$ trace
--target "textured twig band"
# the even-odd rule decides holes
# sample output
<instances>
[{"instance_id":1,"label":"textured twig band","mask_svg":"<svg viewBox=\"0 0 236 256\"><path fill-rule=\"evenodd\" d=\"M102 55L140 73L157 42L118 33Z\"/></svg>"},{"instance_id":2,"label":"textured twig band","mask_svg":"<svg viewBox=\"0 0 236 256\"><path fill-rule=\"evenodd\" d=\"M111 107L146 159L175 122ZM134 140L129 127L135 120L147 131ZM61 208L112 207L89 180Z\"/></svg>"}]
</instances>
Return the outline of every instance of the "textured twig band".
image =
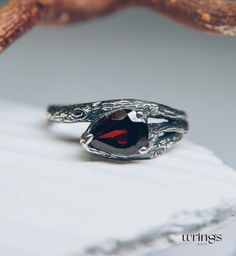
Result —
<instances>
[{"instance_id":1,"label":"textured twig band","mask_svg":"<svg viewBox=\"0 0 236 256\"><path fill-rule=\"evenodd\" d=\"M183 111L177 110L167 106L153 102L133 99L124 99L120 100L110 100L64 106L53 105L48 107L48 121L53 122L71 123L80 122L90 122L90 126L83 134L80 141L86 150L90 152L107 158L124 160L143 159L151 158L159 156L165 152L184 136L182 135L188 131L188 124L186 119L186 115Z\"/></svg>"}]
</instances>

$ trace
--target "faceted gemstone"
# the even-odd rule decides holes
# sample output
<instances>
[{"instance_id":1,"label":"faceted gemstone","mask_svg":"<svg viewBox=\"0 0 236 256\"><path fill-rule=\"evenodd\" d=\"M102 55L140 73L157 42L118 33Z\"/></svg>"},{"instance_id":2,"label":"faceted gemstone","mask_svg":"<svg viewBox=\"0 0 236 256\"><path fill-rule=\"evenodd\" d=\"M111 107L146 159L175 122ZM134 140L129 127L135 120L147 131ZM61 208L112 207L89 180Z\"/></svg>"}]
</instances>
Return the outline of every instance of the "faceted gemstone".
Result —
<instances>
[{"instance_id":1,"label":"faceted gemstone","mask_svg":"<svg viewBox=\"0 0 236 256\"><path fill-rule=\"evenodd\" d=\"M140 148L148 146L148 129L147 122L138 118L135 111L124 109L112 113L108 116L101 119L96 123L91 126L90 132L94 137L88 146L98 150L114 154L121 156L127 156L137 154Z\"/></svg>"}]
</instances>

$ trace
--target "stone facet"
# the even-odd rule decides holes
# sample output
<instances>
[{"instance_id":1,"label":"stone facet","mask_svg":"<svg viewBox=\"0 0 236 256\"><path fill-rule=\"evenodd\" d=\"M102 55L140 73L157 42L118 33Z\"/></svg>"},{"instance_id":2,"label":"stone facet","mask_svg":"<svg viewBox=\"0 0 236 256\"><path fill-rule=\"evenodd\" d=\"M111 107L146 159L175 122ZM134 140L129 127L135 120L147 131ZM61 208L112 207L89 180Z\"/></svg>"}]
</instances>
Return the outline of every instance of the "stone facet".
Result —
<instances>
[{"instance_id":1,"label":"stone facet","mask_svg":"<svg viewBox=\"0 0 236 256\"><path fill-rule=\"evenodd\" d=\"M113 154L121 156L127 156L131 155L138 154L140 148L148 146L148 129L147 122L137 117L137 112L132 110L122 109L114 112L108 116L101 119L90 127L90 132L93 136L93 139L88 146L104 152Z\"/></svg>"}]
</instances>

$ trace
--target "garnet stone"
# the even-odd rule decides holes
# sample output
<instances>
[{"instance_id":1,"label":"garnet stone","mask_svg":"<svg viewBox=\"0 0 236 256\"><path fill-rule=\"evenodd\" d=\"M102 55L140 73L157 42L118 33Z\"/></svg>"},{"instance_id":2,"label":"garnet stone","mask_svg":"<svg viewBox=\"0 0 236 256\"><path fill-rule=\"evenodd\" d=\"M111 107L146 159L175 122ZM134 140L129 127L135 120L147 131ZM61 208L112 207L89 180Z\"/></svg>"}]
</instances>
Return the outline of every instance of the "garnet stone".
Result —
<instances>
[{"instance_id":1,"label":"garnet stone","mask_svg":"<svg viewBox=\"0 0 236 256\"><path fill-rule=\"evenodd\" d=\"M148 129L147 122L139 118L137 118L136 111L124 109L112 113L108 116L101 119L90 128L90 132L93 136L93 139L88 146L101 151L121 156L129 156L134 154L138 154L139 149L148 145Z\"/></svg>"}]
</instances>

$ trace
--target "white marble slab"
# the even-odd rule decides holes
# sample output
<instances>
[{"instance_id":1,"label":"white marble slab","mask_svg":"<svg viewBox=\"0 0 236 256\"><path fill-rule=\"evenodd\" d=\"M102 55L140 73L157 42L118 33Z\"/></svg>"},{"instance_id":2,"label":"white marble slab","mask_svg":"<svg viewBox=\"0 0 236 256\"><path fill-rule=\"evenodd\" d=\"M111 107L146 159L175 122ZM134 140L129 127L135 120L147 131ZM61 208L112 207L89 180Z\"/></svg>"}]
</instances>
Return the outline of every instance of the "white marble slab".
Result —
<instances>
[{"instance_id":1,"label":"white marble slab","mask_svg":"<svg viewBox=\"0 0 236 256\"><path fill-rule=\"evenodd\" d=\"M45 109L35 109L1 102L0 108L0 255L9 256L33 256L119 255L143 255L147 252L157 251L178 242L182 233L194 231L217 226L221 223L231 219L236 213L236 173L230 168L224 165L210 150L186 140L182 141L172 150L158 159L125 163L101 161L85 152L78 143L78 138L86 126L79 124L58 126L56 132L48 131L44 125Z\"/></svg>"}]
</instances>

